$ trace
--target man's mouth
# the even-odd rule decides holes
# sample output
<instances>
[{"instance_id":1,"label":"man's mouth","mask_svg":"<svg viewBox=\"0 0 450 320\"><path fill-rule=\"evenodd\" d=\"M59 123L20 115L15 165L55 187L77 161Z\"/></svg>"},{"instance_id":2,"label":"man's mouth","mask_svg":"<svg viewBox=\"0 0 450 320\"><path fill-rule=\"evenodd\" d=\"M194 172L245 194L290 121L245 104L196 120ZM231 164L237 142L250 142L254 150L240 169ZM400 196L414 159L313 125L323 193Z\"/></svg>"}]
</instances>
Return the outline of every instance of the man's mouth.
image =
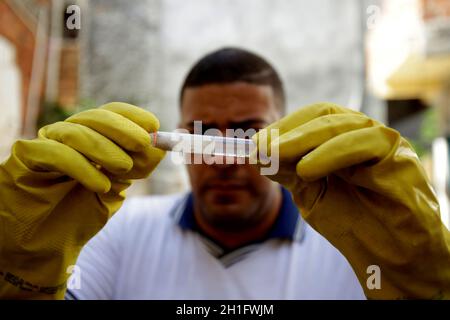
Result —
<instances>
[{"instance_id":1,"label":"man's mouth","mask_svg":"<svg viewBox=\"0 0 450 320\"><path fill-rule=\"evenodd\" d=\"M218 182L214 182L206 184L205 190L229 191L229 192L242 190L248 188L248 186L246 183L235 181L222 181Z\"/></svg>"}]
</instances>

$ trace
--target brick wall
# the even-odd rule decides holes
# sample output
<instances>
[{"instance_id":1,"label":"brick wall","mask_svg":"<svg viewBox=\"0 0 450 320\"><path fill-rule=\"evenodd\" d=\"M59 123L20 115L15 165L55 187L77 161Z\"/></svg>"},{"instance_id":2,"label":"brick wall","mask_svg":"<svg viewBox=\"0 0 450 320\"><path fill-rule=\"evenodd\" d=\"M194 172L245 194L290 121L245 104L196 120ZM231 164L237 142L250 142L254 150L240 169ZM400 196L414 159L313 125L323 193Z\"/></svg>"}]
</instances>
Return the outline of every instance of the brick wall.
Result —
<instances>
[{"instance_id":1,"label":"brick wall","mask_svg":"<svg viewBox=\"0 0 450 320\"><path fill-rule=\"evenodd\" d=\"M79 53L80 49L77 41L72 41L64 44L61 49L61 59L59 77L58 103L69 111L72 108L77 104L78 100L78 94L79 86L78 82L79 74L79 63L80 58Z\"/></svg>"},{"instance_id":2,"label":"brick wall","mask_svg":"<svg viewBox=\"0 0 450 320\"><path fill-rule=\"evenodd\" d=\"M24 117L27 111L26 109L31 77L32 69L33 56L35 44L35 40L34 33L29 28L17 15L5 1L0 1L0 36L2 36L9 40L16 48L16 61L21 72L22 84L22 113Z\"/></svg>"},{"instance_id":3,"label":"brick wall","mask_svg":"<svg viewBox=\"0 0 450 320\"><path fill-rule=\"evenodd\" d=\"M448 0L421 0L422 12L422 16L425 21L437 18L443 17L450 18L450 1Z\"/></svg>"}]
</instances>

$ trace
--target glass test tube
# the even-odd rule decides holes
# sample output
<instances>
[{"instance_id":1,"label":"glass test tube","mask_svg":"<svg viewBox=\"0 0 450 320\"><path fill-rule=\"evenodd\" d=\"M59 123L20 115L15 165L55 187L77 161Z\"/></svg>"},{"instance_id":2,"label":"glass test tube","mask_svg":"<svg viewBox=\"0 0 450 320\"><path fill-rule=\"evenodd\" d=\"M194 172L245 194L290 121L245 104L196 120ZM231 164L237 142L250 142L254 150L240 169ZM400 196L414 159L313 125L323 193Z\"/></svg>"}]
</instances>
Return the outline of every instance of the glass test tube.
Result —
<instances>
[{"instance_id":1,"label":"glass test tube","mask_svg":"<svg viewBox=\"0 0 450 320\"><path fill-rule=\"evenodd\" d=\"M151 142L152 146L168 151L182 152L188 154L199 154L215 156L237 157L240 158L245 157L247 159L256 146L254 142L250 139L235 138L231 137L213 136L190 134L175 132L161 132L159 131L151 134Z\"/></svg>"}]
</instances>

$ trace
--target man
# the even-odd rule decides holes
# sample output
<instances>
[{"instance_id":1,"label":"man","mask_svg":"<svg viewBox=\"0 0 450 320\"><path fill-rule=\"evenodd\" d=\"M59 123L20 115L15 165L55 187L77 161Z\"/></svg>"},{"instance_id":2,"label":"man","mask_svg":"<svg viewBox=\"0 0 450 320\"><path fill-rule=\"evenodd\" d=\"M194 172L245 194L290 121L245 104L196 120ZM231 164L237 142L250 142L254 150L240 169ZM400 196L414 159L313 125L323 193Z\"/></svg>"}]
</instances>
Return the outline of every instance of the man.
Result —
<instances>
[{"instance_id":1,"label":"man","mask_svg":"<svg viewBox=\"0 0 450 320\"><path fill-rule=\"evenodd\" d=\"M39 139L32 141L19 141L15 146L11 157L2 167L2 226L5 232L2 241L2 256L9 260L0 264L4 282L0 284L0 295L27 297L61 297L64 292L65 269L75 260L82 245L100 229L112 213L120 209L105 226L82 250L77 262L79 285L67 290L66 297L74 299L361 299L365 295L370 298L448 298L450 285L449 234L440 222L438 205L417 159L406 142L394 131L360 114L332 104L319 104L306 107L278 121L284 112L285 100L282 84L275 70L261 57L241 49L227 48L212 53L201 59L190 71L182 87L180 97L181 127L192 131L194 121L202 120L203 129L276 129L281 137L268 142L279 150L280 170L273 176L260 176L260 165L228 163L187 165L193 192L187 194L129 199L121 206L129 180L147 176L163 156L161 151L150 146L148 133L158 130L158 123L152 114L126 104L115 103L76 115L63 122L41 128ZM302 219L297 208L311 227Z\"/></svg>"}]
</instances>

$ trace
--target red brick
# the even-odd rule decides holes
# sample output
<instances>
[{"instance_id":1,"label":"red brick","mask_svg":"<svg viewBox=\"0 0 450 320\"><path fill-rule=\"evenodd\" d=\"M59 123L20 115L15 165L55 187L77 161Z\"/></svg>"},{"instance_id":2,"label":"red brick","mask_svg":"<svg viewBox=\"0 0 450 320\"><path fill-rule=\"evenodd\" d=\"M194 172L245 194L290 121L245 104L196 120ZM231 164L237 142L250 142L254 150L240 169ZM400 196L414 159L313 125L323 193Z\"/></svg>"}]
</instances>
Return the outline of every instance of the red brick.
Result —
<instances>
[{"instance_id":1,"label":"red brick","mask_svg":"<svg viewBox=\"0 0 450 320\"><path fill-rule=\"evenodd\" d=\"M28 29L28 26L24 24L20 17L18 17L16 12L12 10L6 2L0 0L0 36L2 36L9 40L15 47L16 51L16 62L21 72L22 84L22 97L23 104L22 108L23 112L22 113L25 118L28 95L28 91L30 87L31 76L32 72L35 43L35 36L33 31Z\"/></svg>"}]
</instances>

